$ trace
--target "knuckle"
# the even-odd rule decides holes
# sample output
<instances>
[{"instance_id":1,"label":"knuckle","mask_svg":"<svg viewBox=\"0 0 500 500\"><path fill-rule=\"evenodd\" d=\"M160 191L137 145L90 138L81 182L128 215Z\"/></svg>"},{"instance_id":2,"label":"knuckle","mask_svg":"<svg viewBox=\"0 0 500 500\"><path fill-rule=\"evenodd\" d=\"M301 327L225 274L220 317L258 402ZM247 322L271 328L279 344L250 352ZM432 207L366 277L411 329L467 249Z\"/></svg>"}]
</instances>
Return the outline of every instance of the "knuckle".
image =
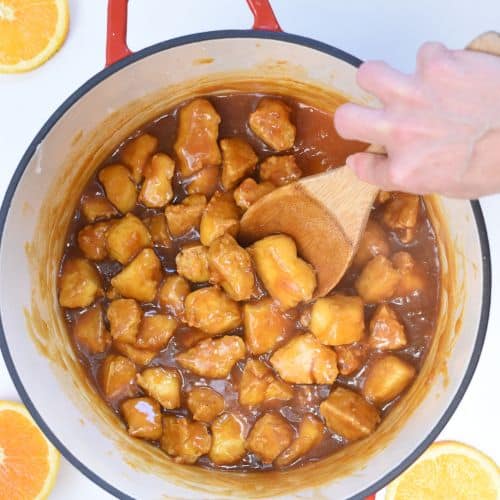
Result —
<instances>
[{"instance_id":1,"label":"knuckle","mask_svg":"<svg viewBox=\"0 0 500 500\"><path fill-rule=\"evenodd\" d=\"M454 66L451 52L442 44L435 42L427 42L419 50L417 58L417 67L419 72L425 75L431 75L438 76L448 74L453 71Z\"/></svg>"}]
</instances>

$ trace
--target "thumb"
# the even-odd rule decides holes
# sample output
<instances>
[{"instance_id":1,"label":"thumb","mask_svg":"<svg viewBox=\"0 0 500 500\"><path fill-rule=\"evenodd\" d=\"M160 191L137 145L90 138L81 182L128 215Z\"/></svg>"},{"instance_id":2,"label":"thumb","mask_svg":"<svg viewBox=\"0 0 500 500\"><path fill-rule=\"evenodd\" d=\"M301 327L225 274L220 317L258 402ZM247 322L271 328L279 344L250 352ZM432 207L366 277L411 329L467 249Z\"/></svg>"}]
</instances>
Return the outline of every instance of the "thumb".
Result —
<instances>
[{"instance_id":1,"label":"thumb","mask_svg":"<svg viewBox=\"0 0 500 500\"><path fill-rule=\"evenodd\" d=\"M346 165L354 170L358 178L368 183L375 185L381 189L389 191L399 189L391 182L389 172L389 160L385 155L373 154L374 153L361 152L349 156L346 161Z\"/></svg>"}]
</instances>

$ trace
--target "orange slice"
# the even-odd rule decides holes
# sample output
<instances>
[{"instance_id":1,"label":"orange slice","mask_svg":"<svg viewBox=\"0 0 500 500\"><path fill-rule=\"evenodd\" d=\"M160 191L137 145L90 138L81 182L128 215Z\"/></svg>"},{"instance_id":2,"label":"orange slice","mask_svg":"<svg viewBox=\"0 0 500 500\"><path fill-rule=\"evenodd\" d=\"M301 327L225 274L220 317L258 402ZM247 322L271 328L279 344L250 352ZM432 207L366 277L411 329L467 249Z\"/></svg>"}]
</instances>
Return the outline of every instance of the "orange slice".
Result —
<instances>
[{"instance_id":1,"label":"orange slice","mask_svg":"<svg viewBox=\"0 0 500 500\"><path fill-rule=\"evenodd\" d=\"M53 487L59 467L60 457L58 452L48 441L36 425L26 409L22 404L4 401L0 401L0 500L25 499L46 499Z\"/></svg>"},{"instance_id":2,"label":"orange slice","mask_svg":"<svg viewBox=\"0 0 500 500\"><path fill-rule=\"evenodd\" d=\"M419 460L387 487L385 500L500 500L500 470L493 460L479 451L467 445L451 441L436 442L421 456Z\"/></svg>"},{"instance_id":3,"label":"orange slice","mask_svg":"<svg viewBox=\"0 0 500 500\"><path fill-rule=\"evenodd\" d=\"M65 40L68 31L69 19L69 9L67 0L0 0L0 72L9 73L28 71L42 64L55 54Z\"/></svg>"}]
</instances>

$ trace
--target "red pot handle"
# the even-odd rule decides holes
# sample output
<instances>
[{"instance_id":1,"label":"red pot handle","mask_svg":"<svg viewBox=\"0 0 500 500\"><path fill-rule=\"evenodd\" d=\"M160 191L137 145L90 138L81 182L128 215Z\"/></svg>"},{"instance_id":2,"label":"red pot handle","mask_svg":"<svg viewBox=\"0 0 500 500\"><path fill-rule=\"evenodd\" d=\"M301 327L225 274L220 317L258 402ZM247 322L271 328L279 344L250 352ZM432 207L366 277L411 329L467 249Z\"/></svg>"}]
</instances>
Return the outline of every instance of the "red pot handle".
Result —
<instances>
[{"instance_id":1,"label":"red pot handle","mask_svg":"<svg viewBox=\"0 0 500 500\"><path fill-rule=\"evenodd\" d=\"M128 0L108 0L107 34L106 57L106 67L132 54L126 43ZM270 4L269 0L246 0L254 16L253 29L257 30L278 31L282 31Z\"/></svg>"}]
</instances>

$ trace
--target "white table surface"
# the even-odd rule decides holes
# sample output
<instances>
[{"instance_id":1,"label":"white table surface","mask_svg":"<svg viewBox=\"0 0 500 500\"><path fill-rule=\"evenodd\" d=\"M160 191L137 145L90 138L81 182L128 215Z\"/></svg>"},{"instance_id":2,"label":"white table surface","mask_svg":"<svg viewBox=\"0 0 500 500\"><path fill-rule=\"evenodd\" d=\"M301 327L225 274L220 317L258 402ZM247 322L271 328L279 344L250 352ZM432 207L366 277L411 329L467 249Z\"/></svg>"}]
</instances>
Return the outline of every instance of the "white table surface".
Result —
<instances>
[{"instance_id":1,"label":"white table surface","mask_svg":"<svg viewBox=\"0 0 500 500\"><path fill-rule=\"evenodd\" d=\"M322 0L271 0L283 30L318 39L343 49L363 59L384 59L400 69L409 71L413 68L416 50L421 43L429 39L442 41L453 47L462 47L480 32L500 27L500 2L496 0L477 0L473 2L462 0L421 0L414 2L383 0L350 0L346 2ZM0 75L0 192L2 196L23 153L36 133L57 106L79 86L103 67L105 47L106 0L70 0L71 24L68 38L61 50L52 60L34 72L18 75ZM500 435L498 431L499 390L500 318L500 194L481 201L489 234L493 266L493 284L492 307L487 337L479 365L464 399L439 438L458 440L474 445L500 463ZM190 33L218 29L249 28L253 21L244 0L185 0L181 2L160 0L129 0L129 46L136 50L162 40ZM102 499L110 497L63 460L58 480L51 499ZM19 400L18 396L0 356L0 399Z\"/></svg>"}]
</instances>

